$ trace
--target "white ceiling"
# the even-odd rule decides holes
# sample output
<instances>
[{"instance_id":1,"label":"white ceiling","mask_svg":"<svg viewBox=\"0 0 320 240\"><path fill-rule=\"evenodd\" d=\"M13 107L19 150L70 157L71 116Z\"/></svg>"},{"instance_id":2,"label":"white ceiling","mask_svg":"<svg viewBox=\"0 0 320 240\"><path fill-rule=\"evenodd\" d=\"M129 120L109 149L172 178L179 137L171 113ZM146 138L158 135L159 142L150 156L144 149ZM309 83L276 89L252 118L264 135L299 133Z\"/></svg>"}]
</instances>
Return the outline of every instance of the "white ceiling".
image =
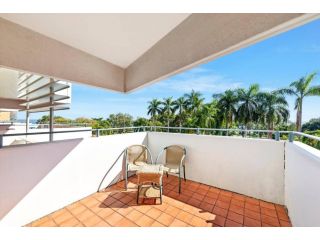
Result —
<instances>
[{"instance_id":1,"label":"white ceiling","mask_svg":"<svg viewBox=\"0 0 320 240\"><path fill-rule=\"evenodd\" d=\"M0 17L4 18L52 38L79 49L123 68L127 67L173 29L191 14L173 14L167 13L165 14L0 14Z\"/></svg>"}]
</instances>

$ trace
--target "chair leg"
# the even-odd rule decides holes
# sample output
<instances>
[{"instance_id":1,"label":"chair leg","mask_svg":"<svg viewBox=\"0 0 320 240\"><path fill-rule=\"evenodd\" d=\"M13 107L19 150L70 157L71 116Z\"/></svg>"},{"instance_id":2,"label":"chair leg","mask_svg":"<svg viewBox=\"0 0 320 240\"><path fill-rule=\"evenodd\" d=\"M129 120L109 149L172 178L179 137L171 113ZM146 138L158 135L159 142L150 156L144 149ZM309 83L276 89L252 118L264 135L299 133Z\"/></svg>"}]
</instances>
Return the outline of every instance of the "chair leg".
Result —
<instances>
[{"instance_id":1,"label":"chair leg","mask_svg":"<svg viewBox=\"0 0 320 240\"><path fill-rule=\"evenodd\" d=\"M181 193L181 176L180 175L181 175L179 170L179 194Z\"/></svg>"},{"instance_id":2,"label":"chair leg","mask_svg":"<svg viewBox=\"0 0 320 240\"><path fill-rule=\"evenodd\" d=\"M160 188L160 204L162 204L162 195L163 187L161 183Z\"/></svg>"},{"instance_id":3,"label":"chair leg","mask_svg":"<svg viewBox=\"0 0 320 240\"><path fill-rule=\"evenodd\" d=\"M128 180L128 172L126 168L125 175L125 189L127 192Z\"/></svg>"},{"instance_id":4,"label":"chair leg","mask_svg":"<svg viewBox=\"0 0 320 240\"><path fill-rule=\"evenodd\" d=\"M139 197L140 189L140 185L138 185L137 194L137 196L136 201L138 205L139 203Z\"/></svg>"},{"instance_id":5,"label":"chair leg","mask_svg":"<svg viewBox=\"0 0 320 240\"><path fill-rule=\"evenodd\" d=\"M168 176L168 172L166 172L166 175L168 179L169 174Z\"/></svg>"},{"instance_id":6,"label":"chair leg","mask_svg":"<svg viewBox=\"0 0 320 240\"><path fill-rule=\"evenodd\" d=\"M185 169L185 165L183 165L184 179L185 183L186 181L186 176Z\"/></svg>"}]
</instances>

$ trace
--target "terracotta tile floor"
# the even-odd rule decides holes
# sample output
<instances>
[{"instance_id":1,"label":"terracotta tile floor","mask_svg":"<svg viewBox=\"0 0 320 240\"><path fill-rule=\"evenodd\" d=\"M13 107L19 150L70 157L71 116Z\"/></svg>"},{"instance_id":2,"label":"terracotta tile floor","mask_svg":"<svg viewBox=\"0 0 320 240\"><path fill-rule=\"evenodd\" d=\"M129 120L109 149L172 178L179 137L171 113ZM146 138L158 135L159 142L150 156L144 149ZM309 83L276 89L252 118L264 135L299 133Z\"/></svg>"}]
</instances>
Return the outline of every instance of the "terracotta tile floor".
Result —
<instances>
[{"instance_id":1,"label":"terracotta tile floor","mask_svg":"<svg viewBox=\"0 0 320 240\"><path fill-rule=\"evenodd\" d=\"M191 226L204 227L218 226L233 227L248 226L252 227L291 226L291 224L285 209L283 206L263 201L228 191L191 181L183 182L182 189L182 193L178 195L178 179L172 175L168 178L164 176L164 189L163 204L155 203L154 199L145 199L144 203L140 205L136 205L136 177L131 177L128 191L124 191L124 185L123 181L116 184L104 190L103 192L95 193L81 200L63 208L31 223L25 226L42 227L69 227L73 226L104 227L114 226L121 227L161 227L165 226L176 227L187 227Z\"/></svg>"}]
</instances>

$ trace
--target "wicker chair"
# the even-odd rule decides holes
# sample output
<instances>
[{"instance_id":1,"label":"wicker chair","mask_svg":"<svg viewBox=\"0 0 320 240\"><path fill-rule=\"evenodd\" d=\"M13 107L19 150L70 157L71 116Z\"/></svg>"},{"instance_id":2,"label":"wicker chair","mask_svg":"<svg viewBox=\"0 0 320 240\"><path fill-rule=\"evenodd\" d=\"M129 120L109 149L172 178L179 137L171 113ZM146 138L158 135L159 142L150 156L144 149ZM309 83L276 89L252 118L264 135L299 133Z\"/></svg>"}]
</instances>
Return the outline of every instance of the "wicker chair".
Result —
<instances>
[{"instance_id":1,"label":"wicker chair","mask_svg":"<svg viewBox=\"0 0 320 240\"><path fill-rule=\"evenodd\" d=\"M147 146L143 145L134 145L127 147L124 152L125 156L125 187L127 191L128 179L128 175L129 171L138 171L141 167L141 166L149 164L153 164L152 156L150 151Z\"/></svg>"},{"instance_id":2,"label":"wicker chair","mask_svg":"<svg viewBox=\"0 0 320 240\"><path fill-rule=\"evenodd\" d=\"M164 173L165 171L168 178L168 173L174 174L178 174L179 180L179 193L181 193L181 170L183 170L183 177L185 182L186 180L185 165L185 161L186 151L185 147L177 145L172 145L165 147L159 154L156 160L157 164L159 160L163 153L165 152L165 157L163 165L164 165Z\"/></svg>"}]
</instances>

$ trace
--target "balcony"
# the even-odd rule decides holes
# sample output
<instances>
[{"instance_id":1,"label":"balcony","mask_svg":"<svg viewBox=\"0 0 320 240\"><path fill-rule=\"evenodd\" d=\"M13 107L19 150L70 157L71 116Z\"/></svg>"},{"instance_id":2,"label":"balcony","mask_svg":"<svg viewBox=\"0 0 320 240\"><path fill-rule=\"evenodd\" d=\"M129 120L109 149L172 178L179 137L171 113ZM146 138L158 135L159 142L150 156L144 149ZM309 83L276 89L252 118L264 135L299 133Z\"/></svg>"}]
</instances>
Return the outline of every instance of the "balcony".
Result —
<instances>
[{"instance_id":1,"label":"balcony","mask_svg":"<svg viewBox=\"0 0 320 240\"><path fill-rule=\"evenodd\" d=\"M12 226L145 226L165 225L170 226L320 226L318 203L320 199L319 193L313 190L319 188L317 177L320 172L320 151L301 143L269 139L205 135L202 130L199 135L182 133L156 132L141 127L142 132L125 133L96 137L88 137L25 145L4 147L0 151L0 184L4 196L1 200L1 225ZM164 203L156 206L153 201L147 201L141 206L135 204L136 188L134 175L130 180L130 189L124 192L123 181L123 158L121 153L125 147L133 144L144 144L150 147L154 160L162 147L172 144L181 144L187 148L186 168L187 182L183 183L181 195L177 190L177 180L175 176L164 177Z\"/></svg>"},{"instance_id":2,"label":"balcony","mask_svg":"<svg viewBox=\"0 0 320 240\"><path fill-rule=\"evenodd\" d=\"M276 227L280 226L287 227L291 226L291 224L284 206L263 201L225 190L192 181L183 182L183 193L177 194L178 182L178 177L171 176L168 178L164 177L164 198L162 204L156 204L155 199L147 199L141 204L137 205L136 200L136 177L130 178L130 190L124 191L124 183L122 181L104 190L103 192L95 193L46 216L26 225L32 227L131 227L239 227L243 226L250 227Z\"/></svg>"}]
</instances>

